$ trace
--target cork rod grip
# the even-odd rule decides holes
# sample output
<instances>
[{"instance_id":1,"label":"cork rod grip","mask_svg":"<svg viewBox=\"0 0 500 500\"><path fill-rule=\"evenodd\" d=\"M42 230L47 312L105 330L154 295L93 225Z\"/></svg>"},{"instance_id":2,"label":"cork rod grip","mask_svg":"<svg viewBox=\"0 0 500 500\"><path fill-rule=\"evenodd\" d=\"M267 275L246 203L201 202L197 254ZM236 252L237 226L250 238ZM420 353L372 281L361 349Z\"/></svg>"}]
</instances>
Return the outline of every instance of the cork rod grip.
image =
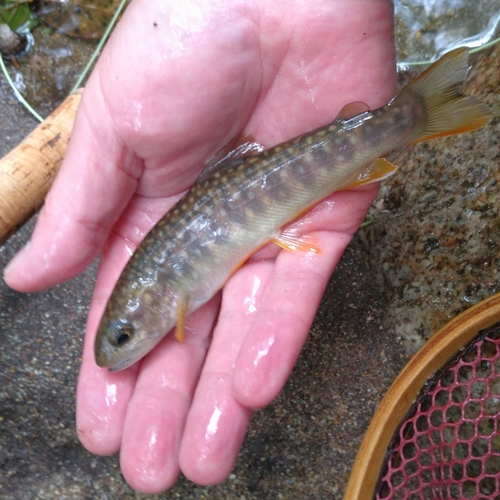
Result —
<instances>
[{"instance_id":1,"label":"cork rod grip","mask_svg":"<svg viewBox=\"0 0 500 500\"><path fill-rule=\"evenodd\" d=\"M50 187L60 167L68 145L76 113L84 89L79 89L67 97L60 106L18 145L0 160L0 245L4 242L34 214L39 210Z\"/></svg>"}]
</instances>

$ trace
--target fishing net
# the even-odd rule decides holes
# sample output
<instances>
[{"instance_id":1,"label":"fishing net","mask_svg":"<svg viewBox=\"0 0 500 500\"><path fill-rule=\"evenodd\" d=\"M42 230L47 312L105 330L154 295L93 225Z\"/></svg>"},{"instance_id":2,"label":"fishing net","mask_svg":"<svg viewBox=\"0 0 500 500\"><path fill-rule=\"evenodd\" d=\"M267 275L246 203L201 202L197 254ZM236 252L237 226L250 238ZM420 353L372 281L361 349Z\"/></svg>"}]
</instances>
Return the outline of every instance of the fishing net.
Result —
<instances>
[{"instance_id":1,"label":"fishing net","mask_svg":"<svg viewBox=\"0 0 500 500\"><path fill-rule=\"evenodd\" d=\"M414 500L427 499L500 499L500 323L481 332L478 338L463 350L431 379L427 383L421 394L396 433L387 455L375 496L376 499Z\"/></svg>"}]
</instances>

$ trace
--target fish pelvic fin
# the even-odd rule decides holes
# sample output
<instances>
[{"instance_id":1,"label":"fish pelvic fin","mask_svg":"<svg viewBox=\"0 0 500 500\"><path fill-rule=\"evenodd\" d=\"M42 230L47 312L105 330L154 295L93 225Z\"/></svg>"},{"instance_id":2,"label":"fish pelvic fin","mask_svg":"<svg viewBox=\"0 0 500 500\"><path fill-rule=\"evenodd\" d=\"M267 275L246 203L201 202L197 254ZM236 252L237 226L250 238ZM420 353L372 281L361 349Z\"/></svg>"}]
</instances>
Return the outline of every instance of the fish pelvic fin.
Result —
<instances>
[{"instance_id":1,"label":"fish pelvic fin","mask_svg":"<svg viewBox=\"0 0 500 500\"><path fill-rule=\"evenodd\" d=\"M443 56L406 87L403 91L411 91L420 101L423 107L425 120L424 129L414 142L424 141L430 138L439 137L462 133L474 130L487 124L492 116L490 109L476 98L462 93L468 70L468 49L464 47L449 52Z\"/></svg>"},{"instance_id":2,"label":"fish pelvic fin","mask_svg":"<svg viewBox=\"0 0 500 500\"><path fill-rule=\"evenodd\" d=\"M185 320L187 315L189 298L185 292L181 292L178 297L176 307L177 311L176 322L176 327L174 333L175 338L180 342L184 342L185 338Z\"/></svg>"},{"instance_id":3,"label":"fish pelvic fin","mask_svg":"<svg viewBox=\"0 0 500 500\"><path fill-rule=\"evenodd\" d=\"M318 240L314 236L305 234L300 235L295 230L284 228L280 234L272 239L273 242L285 250L295 253L320 254L321 250Z\"/></svg>"}]
</instances>

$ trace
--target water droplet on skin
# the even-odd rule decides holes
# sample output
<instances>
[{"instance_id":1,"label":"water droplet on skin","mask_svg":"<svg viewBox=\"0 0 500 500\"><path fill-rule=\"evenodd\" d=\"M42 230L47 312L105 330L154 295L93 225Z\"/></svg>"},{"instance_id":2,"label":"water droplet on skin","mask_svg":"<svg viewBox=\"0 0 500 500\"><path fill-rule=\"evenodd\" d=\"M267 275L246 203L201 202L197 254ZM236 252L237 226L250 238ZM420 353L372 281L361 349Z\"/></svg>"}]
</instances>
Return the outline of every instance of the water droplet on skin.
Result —
<instances>
[{"instance_id":1,"label":"water droplet on skin","mask_svg":"<svg viewBox=\"0 0 500 500\"><path fill-rule=\"evenodd\" d=\"M148 445L151 449L152 448L156 445L158 438L156 433L154 432L152 432L149 440Z\"/></svg>"},{"instance_id":2,"label":"water droplet on skin","mask_svg":"<svg viewBox=\"0 0 500 500\"><path fill-rule=\"evenodd\" d=\"M130 124L135 132L139 132L142 127L142 117L143 103L139 101L132 101L129 109L130 115L129 119L131 123Z\"/></svg>"},{"instance_id":3,"label":"water droplet on skin","mask_svg":"<svg viewBox=\"0 0 500 500\"><path fill-rule=\"evenodd\" d=\"M217 433L219 420L222 415L222 409L216 406L211 416L205 432L205 438L206 440L210 440Z\"/></svg>"},{"instance_id":4,"label":"water droplet on skin","mask_svg":"<svg viewBox=\"0 0 500 500\"><path fill-rule=\"evenodd\" d=\"M115 384L106 384L105 401L107 407L113 407L117 402L117 385Z\"/></svg>"},{"instance_id":5,"label":"water droplet on skin","mask_svg":"<svg viewBox=\"0 0 500 500\"><path fill-rule=\"evenodd\" d=\"M247 313L250 314L257 312L256 301L257 303L257 297L262 285L262 281L257 275L253 275L252 286L250 294L243 300L243 306Z\"/></svg>"},{"instance_id":6,"label":"water droplet on skin","mask_svg":"<svg viewBox=\"0 0 500 500\"><path fill-rule=\"evenodd\" d=\"M253 361L254 366L258 366L258 365L263 358L269 354L270 349L274 343L276 338L272 337L268 337L267 339L259 344L257 352L255 357Z\"/></svg>"}]
</instances>

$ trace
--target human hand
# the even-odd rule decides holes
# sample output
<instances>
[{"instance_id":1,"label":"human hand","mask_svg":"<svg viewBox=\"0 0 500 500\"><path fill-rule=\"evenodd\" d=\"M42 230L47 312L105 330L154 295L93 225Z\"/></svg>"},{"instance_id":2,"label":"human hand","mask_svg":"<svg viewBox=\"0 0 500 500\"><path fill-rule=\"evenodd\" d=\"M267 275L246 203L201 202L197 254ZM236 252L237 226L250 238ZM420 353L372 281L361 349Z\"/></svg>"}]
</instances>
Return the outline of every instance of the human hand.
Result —
<instances>
[{"instance_id":1,"label":"human hand","mask_svg":"<svg viewBox=\"0 0 500 500\"><path fill-rule=\"evenodd\" d=\"M215 0L185 2L134 0L118 25L87 84L64 164L49 194L30 243L4 272L7 283L20 291L36 291L80 274L102 249L101 265L88 320L77 398L77 430L83 445L96 454L111 454L121 449L121 466L126 480L136 489L151 493L165 490L174 483L180 470L198 484L213 484L227 477L235 461L253 409L264 406L275 398L286 381L301 350L327 282L337 262L368 209L377 189L373 186L336 193L295 223L300 232L313 234L322 251L318 255L294 254L268 246L233 275L220 294L187 319L185 343L180 343L168 336L141 362L122 372L111 373L96 366L93 351L95 333L106 301L127 259L150 228L195 180L209 157L243 129L267 147L332 121L343 104L362 100L374 108L386 103L395 91L394 47L392 37L392 3L388 0L231 1Z\"/></svg>"}]
</instances>

